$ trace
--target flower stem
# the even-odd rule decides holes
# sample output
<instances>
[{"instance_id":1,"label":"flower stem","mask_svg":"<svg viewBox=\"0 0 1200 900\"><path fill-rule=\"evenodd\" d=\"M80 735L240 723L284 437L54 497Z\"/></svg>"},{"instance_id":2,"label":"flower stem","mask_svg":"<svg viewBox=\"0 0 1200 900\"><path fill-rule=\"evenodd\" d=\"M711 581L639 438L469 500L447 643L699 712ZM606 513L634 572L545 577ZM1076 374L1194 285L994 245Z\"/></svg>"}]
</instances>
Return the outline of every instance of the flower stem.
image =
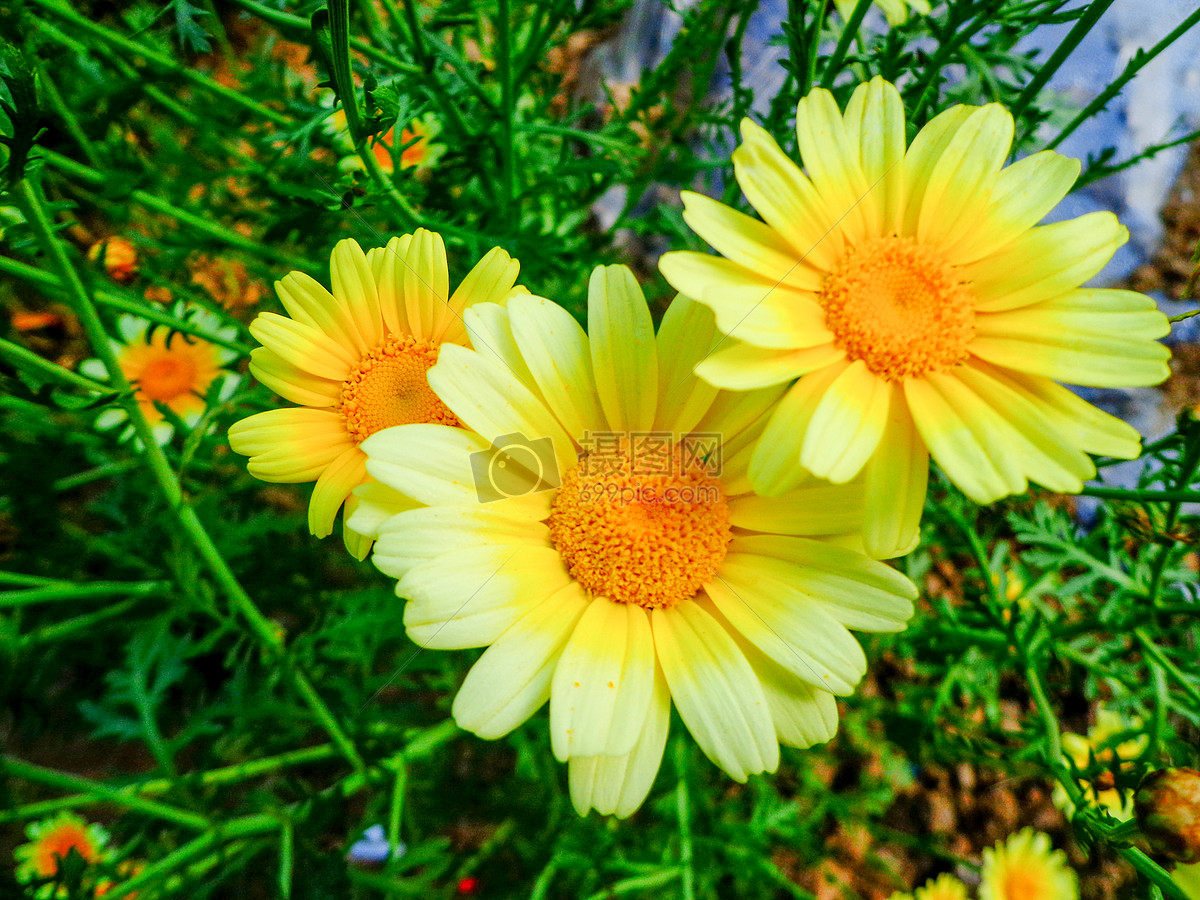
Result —
<instances>
[{"instance_id":1,"label":"flower stem","mask_svg":"<svg viewBox=\"0 0 1200 900\"><path fill-rule=\"evenodd\" d=\"M56 236L43 204L27 181L23 180L14 187L12 194L72 298L76 312L95 351L107 370L110 381L121 394L116 400L125 410L142 446L142 454L178 524L234 608L239 612L253 634L290 676L297 691L355 770L363 771L364 764L358 752L329 709L303 674L289 661L280 629L263 615L239 583L186 499L179 481L170 466L120 366L111 342L105 332L96 307Z\"/></svg>"}]
</instances>

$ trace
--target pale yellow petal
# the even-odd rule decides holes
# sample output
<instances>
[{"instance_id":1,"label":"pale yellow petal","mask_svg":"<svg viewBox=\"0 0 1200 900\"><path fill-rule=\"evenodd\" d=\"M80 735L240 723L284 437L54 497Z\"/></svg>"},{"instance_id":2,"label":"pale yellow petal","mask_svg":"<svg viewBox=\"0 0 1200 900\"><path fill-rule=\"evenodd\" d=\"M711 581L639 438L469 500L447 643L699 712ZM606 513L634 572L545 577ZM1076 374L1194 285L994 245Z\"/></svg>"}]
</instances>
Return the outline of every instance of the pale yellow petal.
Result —
<instances>
[{"instance_id":1,"label":"pale yellow petal","mask_svg":"<svg viewBox=\"0 0 1200 900\"><path fill-rule=\"evenodd\" d=\"M399 492L388 486L372 479L355 489L353 496L356 501L352 510L347 503L344 521L347 527L374 540L378 535L383 523L397 514L421 507L420 502Z\"/></svg>"},{"instance_id":2,"label":"pale yellow petal","mask_svg":"<svg viewBox=\"0 0 1200 900\"><path fill-rule=\"evenodd\" d=\"M653 430L671 432L679 436L690 432L711 406L717 394L716 388L696 377L694 370L697 362L703 359L718 338L712 311L685 295L679 293L672 302L664 315L656 337L657 355L659 368L657 412Z\"/></svg>"},{"instance_id":3,"label":"pale yellow petal","mask_svg":"<svg viewBox=\"0 0 1200 900\"><path fill-rule=\"evenodd\" d=\"M862 360L856 360L848 365L825 390L807 425L800 456L800 464L814 474L837 483L845 482L857 475L879 445L886 423L892 395L890 384L870 371Z\"/></svg>"},{"instance_id":4,"label":"pale yellow petal","mask_svg":"<svg viewBox=\"0 0 1200 900\"><path fill-rule=\"evenodd\" d=\"M749 469L749 476L756 492L768 496L778 496L792 489L809 474L800 466L801 451L810 422L827 389L849 365L844 363L837 363L803 377L792 386L777 404L755 448Z\"/></svg>"},{"instance_id":5,"label":"pale yellow petal","mask_svg":"<svg viewBox=\"0 0 1200 900\"><path fill-rule=\"evenodd\" d=\"M373 538L352 528L350 521L359 507L359 500L352 492L345 502L343 514L343 524L342 533L344 546L351 557L360 561L365 560L369 554L373 544Z\"/></svg>"},{"instance_id":6,"label":"pale yellow petal","mask_svg":"<svg viewBox=\"0 0 1200 900\"><path fill-rule=\"evenodd\" d=\"M1004 433L996 415L956 377L931 373L922 378L905 381L905 393L916 427L933 458L952 481L976 503L986 504L1006 495L1023 492L1028 484L1015 459L1004 452Z\"/></svg>"},{"instance_id":7,"label":"pale yellow petal","mask_svg":"<svg viewBox=\"0 0 1200 900\"><path fill-rule=\"evenodd\" d=\"M464 321L469 338L469 346L507 368L534 396L544 400L539 387L520 352L512 333L509 314L506 308L493 303L482 303L469 307L464 313Z\"/></svg>"},{"instance_id":8,"label":"pale yellow petal","mask_svg":"<svg viewBox=\"0 0 1200 900\"><path fill-rule=\"evenodd\" d=\"M336 244L331 255L331 278L333 295L355 324L356 330L369 347L382 342L385 332L377 289L370 264L358 243L352 239L345 239Z\"/></svg>"},{"instance_id":9,"label":"pale yellow petal","mask_svg":"<svg viewBox=\"0 0 1200 900\"><path fill-rule=\"evenodd\" d=\"M450 298L450 306L459 313L478 303L504 304L512 292L520 270L520 263L500 247L493 247L472 269L463 280Z\"/></svg>"},{"instance_id":10,"label":"pale yellow petal","mask_svg":"<svg viewBox=\"0 0 1200 900\"><path fill-rule=\"evenodd\" d=\"M833 364L845 358L845 352L832 344L800 349L773 349L760 347L732 340L726 340L696 366L696 374L709 383L728 390L742 391L788 383L801 376Z\"/></svg>"},{"instance_id":11,"label":"pale yellow petal","mask_svg":"<svg viewBox=\"0 0 1200 900\"><path fill-rule=\"evenodd\" d=\"M235 423L229 430L230 445L234 451L251 457L247 467L251 475L269 482L296 483L315 480L333 461L354 445L338 415L326 409L290 408L265 411Z\"/></svg>"},{"instance_id":12,"label":"pale yellow petal","mask_svg":"<svg viewBox=\"0 0 1200 900\"><path fill-rule=\"evenodd\" d=\"M992 313L1015 309L1058 297L1078 287L1099 272L1128 237L1128 233L1111 212L1093 212L1070 220L1032 228L998 251L961 268L962 277L972 285L978 311Z\"/></svg>"},{"instance_id":13,"label":"pale yellow petal","mask_svg":"<svg viewBox=\"0 0 1200 900\"><path fill-rule=\"evenodd\" d=\"M412 568L445 553L477 547L511 548L522 546L547 548L551 546L548 529L539 522L513 515L509 510L490 504L473 506L441 506L419 507L388 518L377 526L375 533L377 540L374 562L379 569L391 577L401 578Z\"/></svg>"},{"instance_id":14,"label":"pale yellow petal","mask_svg":"<svg viewBox=\"0 0 1200 900\"><path fill-rule=\"evenodd\" d=\"M412 234L392 238L384 248L375 248L367 254L376 283L381 313L385 328L394 335L413 334L413 328L409 321L406 308L404 291L405 261L412 239Z\"/></svg>"},{"instance_id":15,"label":"pale yellow petal","mask_svg":"<svg viewBox=\"0 0 1200 900\"><path fill-rule=\"evenodd\" d=\"M333 523L338 511L351 492L366 479L366 456L358 447L352 446L347 448L325 468L317 480L310 501L308 515L310 532L317 537L324 537L332 533Z\"/></svg>"},{"instance_id":16,"label":"pale yellow petal","mask_svg":"<svg viewBox=\"0 0 1200 900\"><path fill-rule=\"evenodd\" d=\"M687 251L673 251L660 258L659 268L672 287L706 305L714 311L718 330L734 339L764 347L794 349L828 344L834 337L825 324L825 315L812 292L796 292L785 285L767 280L737 264L714 256Z\"/></svg>"},{"instance_id":17,"label":"pale yellow petal","mask_svg":"<svg viewBox=\"0 0 1200 900\"><path fill-rule=\"evenodd\" d=\"M1007 157L1014 133L1014 120L1009 112L998 104L992 103L976 110L961 124L940 155L926 184L918 220L917 239L924 244L944 247L948 256L954 244L964 236L986 225L985 215L991 204L992 186Z\"/></svg>"},{"instance_id":18,"label":"pale yellow petal","mask_svg":"<svg viewBox=\"0 0 1200 900\"><path fill-rule=\"evenodd\" d=\"M594 270L589 281L588 316L591 355L600 402L611 430L621 432L645 432L652 428L655 418L658 387L658 367L653 324L643 293L631 271L626 266L599 266Z\"/></svg>"},{"instance_id":19,"label":"pale yellow petal","mask_svg":"<svg viewBox=\"0 0 1200 900\"><path fill-rule=\"evenodd\" d=\"M778 664L797 677L818 688L842 695L850 694L866 670L865 656L857 641L823 606L819 600L789 589L785 583L772 578L767 566L756 564L762 558L744 554L726 558L719 571L705 587L705 592L732 627Z\"/></svg>"},{"instance_id":20,"label":"pale yellow petal","mask_svg":"<svg viewBox=\"0 0 1200 900\"><path fill-rule=\"evenodd\" d=\"M822 274L804 261L803 252L796 249L770 226L701 194L685 190L681 195L684 206L683 219L690 228L726 258L772 283L780 283L799 290L819 290Z\"/></svg>"},{"instance_id":21,"label":"pale yellow petal","mask_svg":"<svg viewBox=\"0 0 1200 900\"><path fill-rule=\"evenodd\" d=\"M1141 438L1137 431L1127 423L1099 409L1067 389L1042 376L1026 374L1009 370L1004 373L1005 377L1022 390L1028 398L1037 404L1048 418L1055 422L1060 433L1075 446L1087 452L1118 458L1129 459L1135 458L1141 453Z\"/></svg>"},{"instance_id":22,"label":"pale yellow petal","mask_svg":"<svg viewBox=\"0 0 1200 900\"><path fill-rule=\"evenodd\" d=\"M655 659L648 613L636 604L615 602L594 596L570 638L556 668L551 686L550 735L553 752L560 761L573 756L622 755L632 751L647 714L653 690Z\"/></svg>"},{"instance_id":23,"label":"pale yellow petal","mask_svg":"<svg viewBox=\"0 0 1200 900\"><path fill-rule=\"evenodd\" d=\"M513 547L480 547L448 552L409 570L396 586L396 594L409 599L404 611L404 621L409 637L419 646L430 649L462 649L489 645L542 601L566 587L572 581L557 551L547 548L517 546Z\"/></svg>"},{"instance_id":24,"label":"pale yellow petal","mask_svg":"<svg viewBox=\"0 0 1200 900\"><path fill-rule=\"evenodd\" d=\"M449 304L449 279L445 247L440 234L422 228L415 231L407 253L403 258L403 284L405 307L412 332L418 338L436 343L441 341L448 326L457 316Z\"/></svg>"},{"instance_id":25,"label":"pale yellow petal","mask_svg":"<svg viewBox=\"0 0 1200 900\"><path fill-rule=\"evenodd\" d=\"M452 714L459 727L486 739L500 738L525 721L550 698L552 676L568 640L588 605L583 589L576 583L571 583L545 599L503 632L471 668L453 702Z\"/></svg>"},{"instance_id":26,"label":"pale yellow petal","mask_svg":"<svg viewBox=\"0 0 1200 900\"><path fill-rule=\"evenodd\" d=\"M917 597L917 587L896 569L868 557L854 549L835 545L827 541L780 535L744 535L733 539L726 559L735 563L746 557L753 557L753 569L761 579L771 579L784 595L799 592L817 600L833 618L847 628L875 632L890 632L902 630L914 611L913 603Z\"/></svg>"},{"instance_id":27,"label":"pale yellow petal","mask_svg":"<svg viewBox=\"0 0 1200 900\"><path fill-rule=\"evenodd\" d=\"M489 469L496 461L495 449L480 436L463 429L431 424L412 424L381 430L360 445L368 457L367 470L378 481L424 504L471 506L477 504L492 506L518 518L539 521L548 515L552 491L542 490L497 500Z\"/></svg>"},{"instance_id":28,"label":"pale yellow petal","mask_svg":"<svg viewBox=\"0 0 1200 900\"><path fill-rule=\"evenodd\" d=\"M797 489L778 497L766 497L753 494L734 498L728 501L731 524L741 529L760 532L796 535L818 535L848 533L863 528L865 510L863 485L857 480L844 484L834 484L813 478ZM868 519L875 518L874 507Z\"/></svg>"},{"instance_id":29,"label":"pale yellow petal","mask_svg":"<svg viewBox=\"0 0 1200 900\"><path fill-rule=\"evenodd\" d=\"M866 553L874 558L885 559L911 552L919 540L920 524L927 491L929 464L929 454L914 424L901 385L892 385L892 396L886 425L878 450L866 464L864 486L866 508L872 512L864 518L863 538Z\"/></svg>"},{"instance_id":30,"label":"pale yellow petal","mask_svg":"<svg viewBox=\"0 0 1200 900\"><path fill-rule=\"evenodd\" d=\"M531 295L512 298L508 305L511 332L521 355L541 390L541 398L569 435L578 436L588 430L600 427L604 420L593 374L588 337L581 326L566 310L549 300Z\"/></svg>"},{"instance_id":31,"label":"pale yellow petal","mask_svg":"<svg viewBox=\"0 0 1200 900\"><path fill-rule=\"evenodd\" d=\"M260 313L249 327L250 332L264 347L289 364L318 377L336 381L344 381L359 360L358 356L316 328L273 313Z\"/></svg>"},{"instance_id":32,"label":"pale yellow petal","mask_svg":"<svg viewBox=\"0 0 1200 900\"><path fill-rule=\"evenodd\" d=\"M935 170L937 162L962 125L978 107L958 105L949 108L933 118L919 131L907 151L904 160L904 177L907 193L902 210L901 236L913 236L917 233L918 222L927 185Z\"/></svg>"},{"instance_id":33,"label":"pale yellow petal","mask_svg":"<svg viewBox=\"0 0 1200 900\"><path fill-rule=\"evenodd\" d=\"M683 721L706 756L738 782L744 782L750 774L776 769L780 757L766 697L751 668L728 632L697 604L684 602L672 608L656 610L651 615L656 650L674 702Z\"/></svg>"},{"instance_id":34,"label":"pale yellow petal","mask_svg":"<svg viewBox=\"0 0 1200 900\"><path fill-rule=\"evenodd\" d=\"M1050 151L1042 151L1024 158L1002 170L994 181L985 225L959 235L953 245L945 247L947 262L956 265L966 265L1001 249L1041 221L1062 199L1077 180L1081 167L1078 160Z\"/></svg>"},{"instance_id":35,"label":"pale yellow petal","mask_svg":"<svg viewBox=\"0 0 1200 900\"><path fill-rule=\"evenodd\" d=\"M670 724L670 692L660 667L656 666L653 692L645 720L639 725L637 742L630 753L616 756L571 757L568 762L569 780L572 803L579 814L584 816L591 808L602 814L624 818L630 815L641 805L652 786L660 765Z\"/></svg>"},{"instance_id":36,"label":"pale yellow petal","mask_svg":"<svg viewBox=\"0 0 1200 900\"><path fill-rule=\"evenodd\" d=\"M876 236L880 230L880 206L862 169L858 148L852 144L840 111L831 93L823 88L815 88L797 105L796 128L800 153L807 173L823 202L828 215L850 243L857 243L869 236Z\"/></svg>"},{"instance_id":37,"label":"pale yellow petal","mask_svg":"<svg viewBox=\"0 0 1200 900\"><path fill-rule=\"evenodd\" d=\"M858 86L853 93L845 111L844 121L849 144L857 149L860 164L879 211L878 229L885 234L898 230L904 193L904 170L903 163L906 147L905 116L903 104L897 88L877 75L870 82Z\"/></svg>"},{"instance_id":38,"label":"pale yellow petal","mask_svg":"<svg viewBox=\"0 0 1200 900\"><path fill-rule=\"evenodd\" d=\"M358 332L357 327L345 308L317 281L303 272L295 271L285 276L275 285L278 296L290 316L294 319L322 332L344 347L360 355L371 348Z\"/></svg>"},{"instance_id":39,"label":"pale yellow petal","mask_svg":"<svg viewBox=\"0 0 1200 900\"><path fill-rule=\"evenodd\" d=\"M284 360L264 346L251 351L249 371L256 379L275 393L287 400L301 405L320 408L340 405L343 381L318 377Z\"/></svg>"},{"instance_id":40,"label":"pale yellow petal","mask_svg":"<svg viewBox=\"0 0 1200 900\"><path fill-rule=\"evenodd\" d=\"M577 460L573 441L543 402L530 392L511 370L492 357L451 344L441 346L438 363L427 373L430 386L463 423L490 441L502 439L504 444L521 447L543 466L541 477L556 487L560 478Z\"/></svg>"}]
</instances>

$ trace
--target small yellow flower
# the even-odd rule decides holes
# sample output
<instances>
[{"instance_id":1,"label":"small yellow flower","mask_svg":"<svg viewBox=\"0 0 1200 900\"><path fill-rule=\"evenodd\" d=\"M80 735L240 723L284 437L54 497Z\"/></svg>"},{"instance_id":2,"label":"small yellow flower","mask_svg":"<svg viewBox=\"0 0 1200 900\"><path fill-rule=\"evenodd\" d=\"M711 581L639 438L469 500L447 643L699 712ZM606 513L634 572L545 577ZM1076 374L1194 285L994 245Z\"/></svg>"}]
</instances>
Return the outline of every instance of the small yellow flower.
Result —
<instances>
[{"instance_id":1,"label":"small yellow flower","mask_svg":"<svg viewBox=\"0 0 1200 900\"><path fill-rule=\"evenodd\" d=\"M1119 713L1101 707L1097 709L1096 723L1085 736L1073 733L1063 733L1062 748L1077 769L1084 770L1091 764L1093 757L1101 763L1107 763L1115 757L1120 760L1135 760L1145 749L1148 739L1144 734L1126 740L1114 746L1111 739L1116 735L1140 727L1139 720L1126 721ZM1114 817L1124 820L1132 819L1134 798L1131 790L1123 794L1114 787L1080 779L1079 785L1090 800L1103 807ZM1069 816L1074 814L1074 805L1061 785L1054 785L1053 802Z\"/></svg>"},{"instance_id":2,"label":"small yellow flower","mask_svg":"<svg viewBox=\"0 0 1200 900\"><path fill-rule=\"evenodd\" d=\"M105 857L108 834L99 824L91 824L72 812L63 812L52 818L30 824L25 831L30 841L16 848L14 854L18 864L17 877L20 882L25 882L33 878L46 878L54 876L58 872L62 861L73 851L89 863L100 861Z\"/></svg>"},{"instance_id":3,"label":"small yellow flower","mask_svg":"<svg viewBox=\"0 0 1200 900\"><path fill-rule=\"evenodd\" d=\"M89 249L87 255L89 260L101 263L111 278L121 284L127 284L133 281L138 271L138 255L136 249L127 239L118 236L96 242Z\"/></svg>"},{"instance_id":4,"label":"small yellow flower","mask_svg":"<svg viewBox=\"0 0 1200 900\"><path fill-rule=\"evenodd\" d=\"M1151 298L1130 291L1083 288L1127 238L1127 232L1108 211L1037 226L1076 181L1080 163L1048 150L1004 168L1014 133L1013 117L999 105L955 106L933 118L906 147L905 112L896 87L879 78L856 88L843 114L829 91L814 89L797 107L797 136L807 175L762 128L747 119L732 162L741 188L764 222L701 195L684 192L685 222L725 257L678 251L664 255L659 267L672 286L714 309L724 340L698 365L698 375L716 386L734 390L789 386L757 446L749 473L755 489L768 496L783 493L807 471L838 484L864 475L874 522L867 536L869 550L880 558L908 551L916 542L930 455L957 486L979 504L1026 490L1030 479L1054 491L1078 492L1096 470L1089 453L1132 459L1140 450L1140 436L1129 425L1093 407L1058 382L1118 388L1157 384L1168 375L1168 350L1156 340L1171 328Z\"/></svg>"},{"instance_id":5,"label":"small yellow flower","mask_svg":"<svg viewBox=\"0 0 1200 900\"><path fill-rule=\"evenodd\" d=\"M980 900L1078 900L1079 894L1077 876L1068 866L1065 854L1061 851L1051 849L1049 836L1027 828L1012 836L1003 844L984 850Z\"/></svg>"},{"instance_id":6,"label":"small yellow flower","mask_svg":"<svg viewBox=\"0 0 1200 900\"><path fill-rule=\"evenodd\" d=\"M237 386L237 376L222 369L237 358L236 352L192 335L174 331L131 315L120 316L117 325L122 340L112 342L121 371L134 388L141 411L151 425L157 443L164 444L171 440L175 428L159 411L155 404L163 404L190 427L195 427L207 408L206 397L216 382L221 398L227 398ZM180 305L174 311L176 315L221 338L232 340L238 335L235 327L222 325L220 319L209 311ZM112 408L100 414L96 421L97 428L108 429L128 423L124 409ZM79 364L79 371L98 380L107 379L105 367L99 359L88 359ZM121 433L122 440L132 439L134 432L131 424Z\"/></svg>"},{"instance_id":7,"label":"small yellow flower","mask_svg":"<svg viewBox=\"0 0 1200 900\"><path fill-rule=\"evenodd\" d=\"M946 873L936 879L928 882L922 887L915 891L914 900L967 900L966 885Z\"/></svg>"},{"instance_id":8,"label":"small yellow flower","mask_svg":"<svg viewBox=\"0 0 1200 900\"><path fill-rule=\"evenodd\" d=\"M480 349L446 346L428 381L465 428L413 424L380 432L364 443L370 475L421 505L386 518L368 501L349 522L379 534L372 562L398 580L408 634L421 647L440 649L487 647L456 695L452 711L459 726L491 740L509 733L549 701L551 747L567 765L575 809L628 816L640 805L656 778L674 705L706 756L737 780L777 768L780 743L803 747L831 738L837 724L835 696L849 694L865 671L866 660L851 630L899 631L912 613L915 588L901 573L856 551L864 513L861 484L832 485L812 479L780 499L753 495L746 474L750 449L778 390L728 394L697 380L692 369L716 338L712 313L682 295L671 304L656 335L642 291L627 267L611 266L593 272L588 294L589 333L558 305L534 296L514 297L505 308L480 303L464 316Z\"/></svg>"},{"instance_id":9,"label":"small yellow flower","mask_svg":"<svg viewBox=\"0 0 1200 900\"><path fill-rule=\"evenodd\" d=\"M462 314L470 305L485 301L501 303L526 289L515 284L520 265L499 247L486 254L451 295L445 248L440 235L420 228L366 254L353 239L338 242L331 256L332 293L302 272L292 272L275 285L289 317L268 312L260 313L249 328L262 347L252 351L250 370L264 385L299 407L265 411L232 425L228 435L234 451L250 457L248 472L264 481L290 483L316 481L309 507L309 528L316 537L328 536L343 502L352 513L358 501L350 492L369 481L361 443L376 432L395 425L415 423L459 424L457 419L435 395L425 379L444 344L470 345ZM358 559L365 558L372 541L360 532L343 528L348 550Z\"/></svg>"}]
</instances>

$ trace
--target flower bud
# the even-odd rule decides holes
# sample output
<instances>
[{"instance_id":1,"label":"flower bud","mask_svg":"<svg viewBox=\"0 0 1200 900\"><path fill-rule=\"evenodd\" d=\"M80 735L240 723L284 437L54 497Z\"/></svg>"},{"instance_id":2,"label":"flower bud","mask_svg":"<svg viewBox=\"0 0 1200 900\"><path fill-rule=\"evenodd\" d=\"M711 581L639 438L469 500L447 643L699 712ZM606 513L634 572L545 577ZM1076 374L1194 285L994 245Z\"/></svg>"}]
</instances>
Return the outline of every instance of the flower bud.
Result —
<instances>
[{"instance_id":1,"label":"flower bud","mask_svg":"<svg viewBox=\"0 0 1200 900\"><path fill-rule=\"evenodd\" d=\"M109 276L119 283L127 284L134 280L138 267L138 258L137 251L129 241L121 237L114 237L97 242L90 247L87 255L89 260L102 262Z\"/></svg>"},{"instance_id":2,"label":"flower bud","mask_svg":"<svg viewBox=\"0 0 1200 900\"><path fill-rule=\"evenodd\" d=\"M1200 772L1186 767L1154 771L1144 779L1135 796L1135 812L1140 828L1154 850L1178 862L1190 863L1200 861Z\"/></svg>"}]
</instances>

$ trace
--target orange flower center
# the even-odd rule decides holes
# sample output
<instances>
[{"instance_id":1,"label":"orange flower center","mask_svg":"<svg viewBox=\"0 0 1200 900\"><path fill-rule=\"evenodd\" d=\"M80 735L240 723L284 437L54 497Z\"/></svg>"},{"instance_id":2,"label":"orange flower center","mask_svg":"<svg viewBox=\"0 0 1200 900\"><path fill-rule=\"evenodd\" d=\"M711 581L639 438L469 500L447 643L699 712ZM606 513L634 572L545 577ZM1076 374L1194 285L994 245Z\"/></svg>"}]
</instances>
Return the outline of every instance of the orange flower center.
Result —
<instances>
[{"instance_id":1,"label":"orange flower center","mask_svg":"<svg viewBox=\"0 0 1200 900\"><path fill-rule=\"evenodd\" d=\"M37 873L44 876L54 875L58 870L60 861L66 858L73 849L86 860L91 861L96 855L96 849L84 828L72 823L65 823L57 827L38 841L36 856Z\"/></svg>"},{"instance_id":2,"label":"orange flower center","mask_svg":"<svg viewBox=\"0 0 1200 900\"><path fill-rule=\"evenodd\" d=\"M706 472L700 462L686 462L678 444L652 465L628 453L624 442L620 450L587 454L578 466L566 473L554 499L548 523L554 546L559 550L570 572L591 594L652 609L667 608L695 595L714 574L725 557L731 536L728 506L719 480Z\"/></svg>"},{"instance_id":3,"label":"orange flower center","mask_svg":"<svg viewBox=\"0 0 1200 900\"><path fill-rule=\"evenodd\" d=\"M208 342L175 333L168 337L165 329L157 329L145 343L131 342L121 352L119 362L125 375L136 388L136 395L150 419L157 421L160 417L152 404L156 402L165 403L180 415L203 403L201 399L220 372L215 346Z\"/></svg>"},{"instance_id":4,"label":"orange flower center","mask_svg":"<svg viewBox=\"0 0 1200 900\"><path fill-rule=\"evenodd\" d=\"M1014 870L1007 873L1004 880L1004 890L1003 897L1007 900L1052 900L1049 888L1049 880L1042 871Z\"/></svg>"},{"instance_id":5,"label":"orange flower center","mask_svg":"<svg viewBox=\"0 0 1200 900\"><path fill-rule=\"evenodd\" d=\"M342 387L341 410L351 435L358 443L382 429L403 424L427 423L461 426L460 422L437 396L427 382L427 372L437 362L439 345L420 340L410 335L391 335L379 345L364 355Z\"/></svg>"},{"instance_id":6,"label":"orange flower center","mask_svg":"<svg viewBox=\"0 0 1200 900\"><path fill-rule=\"evenodd\" d=\"M139 385L141 392L146 398L165 402L192 391L195 384L196 367L193 360L186 356L172 354L150 361L142 371L139 377Z\"/></svg>"},{"instance_id":7,"label":"orange flower center","mask_svg":"<svg viewBox=\"0 0 1200 900\"><path fill-rule=\"evenodd\" d=\"M973 294L948 265L927 248L908 238L891 236L875 239L847 251L838 268L825 279L819 299L826 312L826 323L851 361L862 359L874 374L893 382L951 368L966 361L975 330Z\"/></svg>"}]
</instances>

